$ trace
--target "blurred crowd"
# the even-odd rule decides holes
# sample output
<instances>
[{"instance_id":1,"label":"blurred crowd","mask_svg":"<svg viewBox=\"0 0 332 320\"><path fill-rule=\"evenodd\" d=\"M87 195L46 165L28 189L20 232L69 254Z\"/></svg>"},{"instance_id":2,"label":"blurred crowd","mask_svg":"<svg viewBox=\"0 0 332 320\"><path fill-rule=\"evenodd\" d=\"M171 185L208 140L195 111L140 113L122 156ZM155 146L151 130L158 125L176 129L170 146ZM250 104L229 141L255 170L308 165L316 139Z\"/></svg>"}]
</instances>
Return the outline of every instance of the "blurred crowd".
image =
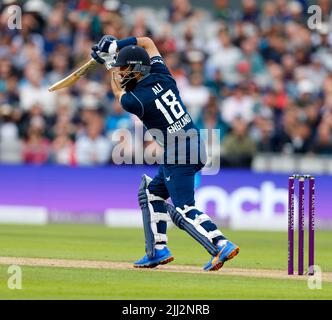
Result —
<instances>
[{"instance_id":1,"label":"blurred crowd","mask_svg":"<svg viewBox=\"0 0 332 320\"><path fill-rule=\"evenodd\" d=\"M161 5L156 9L149 7L132 7L121 1L111 0L28 1L2 0L0 21L0 161L15 163L78 165L102 165L114 162L112 151L123 137L120 130L130 131L133 136L132 143L124 142L125 154L130 158L140 146L146 148L154 142L145 142L133 133L140 124L137 118L123 111L110 90L110 75L101 66L79 81L75 86L52 93L47 90L50 85L63 78L90 58L90 47L106 33L121 38L132 36L148 36L153 38L178 84L182 98L199 128L217 129L218 139L210 143L219 143L222 165L249 167L255 152L291 153L332 155L332 36L329 23L332 11L332 3L328 0L317 1L322 10L322 23L318 30L310 30L307 25L308 18L306 1L273 0L269 1L242 0L237 8L232 7L231 0L214 0L211 10L194 7L189 0L173 0L170 5ZM16 4L22 7L21 29L8 28L9 11L7 7Z\"/></svg>"}]
</instances>

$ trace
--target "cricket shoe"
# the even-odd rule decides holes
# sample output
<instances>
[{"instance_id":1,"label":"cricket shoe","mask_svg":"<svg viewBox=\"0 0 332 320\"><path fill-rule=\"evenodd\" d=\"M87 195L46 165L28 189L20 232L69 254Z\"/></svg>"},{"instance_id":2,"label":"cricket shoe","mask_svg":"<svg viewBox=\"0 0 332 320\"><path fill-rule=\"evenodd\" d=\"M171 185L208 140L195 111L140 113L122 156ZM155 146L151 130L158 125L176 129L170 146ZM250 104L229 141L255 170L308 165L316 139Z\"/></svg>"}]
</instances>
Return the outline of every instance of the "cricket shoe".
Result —
<instances>
[{"instance_id":1,"label":"cricket shoe","mask_svg":"<svg viewBox=\"0 0 332 320\"><path fill-rule=\"evenodd\" d=\"M134 267L137 268L153 268L159 265L163 265L168 263L174 260L174 258L168 248L166 246L162 249L155 249L155 256L151 259L146 255L141 259L135 262L134 263Z\"/></svg>"},{"instance_id":2,"label":"cricket shoe","mask_svg":"<svg viewBox=\"0 0 332 320\"><path fill-rule=\"evenodd\" d=\"M239 252L240 248L239 247L228 240L224 240L223 239L222 244L218 245L219 251L217 255L212 257L208 263L204 266L204 270L207 271L214 271L218 270L223 266L224 262L229 260L236 256Z\"/></svg>"}]
</instances>

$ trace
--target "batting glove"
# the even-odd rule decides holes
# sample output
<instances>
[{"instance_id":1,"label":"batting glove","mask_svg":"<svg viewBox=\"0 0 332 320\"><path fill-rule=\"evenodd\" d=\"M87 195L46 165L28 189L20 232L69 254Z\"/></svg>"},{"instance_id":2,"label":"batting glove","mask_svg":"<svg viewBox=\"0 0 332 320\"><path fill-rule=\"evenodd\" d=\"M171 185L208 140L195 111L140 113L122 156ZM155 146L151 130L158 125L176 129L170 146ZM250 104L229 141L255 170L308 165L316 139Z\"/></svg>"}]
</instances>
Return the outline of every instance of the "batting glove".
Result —
<instances>
[{"instance_id":1,"label":"batting glove","mask_svg":"<svg viewBox=\"0 0 332 320\"><path fill-rule=\"evenodd\" d=\"M91 55L97 62L101 64L105 64L106 69L111 69L113 64L115 63L116 57L117 46L116 41L117 40L115 37L108 35L104 35L98 43L92 46L92 50Z\"/></svg>"},{"instance_id":2,"label":"batting glove","mask_svg":"<svg viewBox=\"0 0 332 320\"><path fill-rule=\"evenodd\" d=\"M98 51L111 54L111 55L116 53L117 49L117 42L116 44L117 39L115 37L108 35L106 35L101 38L97 45L96 43L92 48L93 51Z\"/></svg>"}]
</instances>

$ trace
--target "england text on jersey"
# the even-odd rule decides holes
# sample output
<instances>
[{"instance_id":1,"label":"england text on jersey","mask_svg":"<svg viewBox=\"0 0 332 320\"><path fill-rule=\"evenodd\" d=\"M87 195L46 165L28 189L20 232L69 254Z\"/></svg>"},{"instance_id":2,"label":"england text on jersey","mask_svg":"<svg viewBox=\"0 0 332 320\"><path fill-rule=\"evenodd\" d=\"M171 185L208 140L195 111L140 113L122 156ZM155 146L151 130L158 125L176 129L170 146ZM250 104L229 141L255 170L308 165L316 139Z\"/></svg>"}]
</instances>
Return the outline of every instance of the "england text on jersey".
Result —
<instances>
[{"instance_id":1,"label":"england text on jersey","mask_svg":"<svg viewBox=\"0 0 332 320\"><path fill-rule=\"evenodd\" d=\"M186 125L192 121L189 115L190 114L185 114L182 118L171 125L167 128L167 130L169 133L173 133L178 131L185 127Z\"/></svg>"}]
</instances>

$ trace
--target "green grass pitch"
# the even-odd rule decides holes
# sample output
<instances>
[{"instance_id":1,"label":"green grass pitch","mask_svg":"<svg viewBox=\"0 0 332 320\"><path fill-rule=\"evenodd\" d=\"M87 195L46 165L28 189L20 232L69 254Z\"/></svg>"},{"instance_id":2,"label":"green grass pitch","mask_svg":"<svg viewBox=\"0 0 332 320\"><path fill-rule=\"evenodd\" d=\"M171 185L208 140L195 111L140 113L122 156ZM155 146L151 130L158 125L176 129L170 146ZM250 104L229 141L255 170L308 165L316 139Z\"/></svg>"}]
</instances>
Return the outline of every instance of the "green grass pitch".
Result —
<instances>
[{"instance_id":1,"label":"green grass pitch","mask_svg":"<svg viewBox=\"0 0 332 320\"><path fill-rule=\"evenodd\" d=\"M22 266L22 290L9 290L7 284L9 276L8 265L0 263L0 299L332 299L332 282L322 282L322 289L309 289L307 281L288 278L272 279L259 276L240 276L223 273L223 268L218 271L218 275L207 273L162 272L151 270L128 269L124 270L110 269L41 266ZM58 225L36 226L0 225L0 257L19 257L65 259L123 262L131 262L140 258L144 253L144 238L142 229L116 229L92 225ZM251 232L223 230L228 238L239 245L241 250L238 256L225 264L224 268L262 269L273 269L287 271L287 234L283 232ZM202 267L210 257L201 246L181 230L172 227L169 232L169 246L175 258L171 265L186 265ZM331 232L317 231L316 236L316 262L324 272L332 272Z\"/></svg>"}]
</instances>

